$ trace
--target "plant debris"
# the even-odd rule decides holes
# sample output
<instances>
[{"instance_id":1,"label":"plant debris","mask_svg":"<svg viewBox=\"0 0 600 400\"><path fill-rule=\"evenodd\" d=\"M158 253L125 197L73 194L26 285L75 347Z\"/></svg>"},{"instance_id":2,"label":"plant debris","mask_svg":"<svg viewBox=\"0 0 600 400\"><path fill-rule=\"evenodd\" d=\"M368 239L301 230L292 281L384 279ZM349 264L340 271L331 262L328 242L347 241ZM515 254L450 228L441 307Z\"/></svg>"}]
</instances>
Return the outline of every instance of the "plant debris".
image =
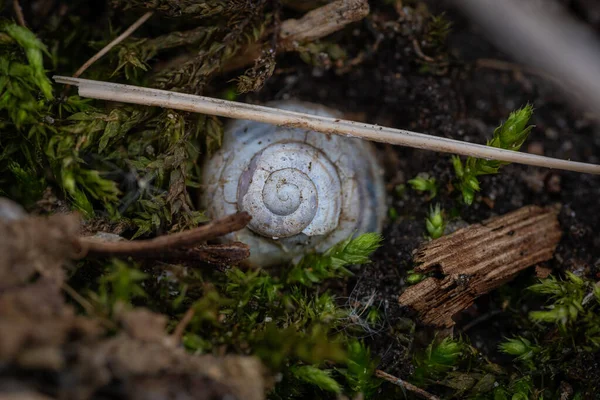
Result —
<instances>
[{"instance_id":1,"label":"plant debris","mask_svg":"<svg viewBox=\"0 0 600 400\"><path fill-rule=\"evenodd\" d=\"M200 245L200 243L213 239L244 228L251 219L247 213L243 212L216 220L196 228L147 240L125 241L106 240L101 237L83 237L79 239L79 245L81 249L81 256L131 256L141 258L155 258L177 262L186 261L206 261L218 264L238 263L250 255L248 245L240 243L234 243L226 245Z\"/></svg>"},{"instance_id":2,"label":"plant debris","mask_svg":"<svg viewBox=\"0 0 600 400\"><path fill-rule=\"evenodd\" d=\"M337 0L308 12L298 19L289 19L282 22L279 31L275 48L280 52L291 51L305 52L310 51L306 46L307 44L323 38L353 22L359 21L367 16L369 12L369 6L367 0ZM260 45L255 44L249 46L238 56L227 63L226 71L231 71L248 65L261 57L262 50ZM267 76L262 79L266 80Z\"/></svg>"},{"instance_id":3,"label":"plant debris","mask_svg":"<svg viewBox=\"0 0 600 400\"><path fill-rule=\"evenodd\" d=\"M528 206L499 217L495 217L459 230L451 234L423 245L416 252L414 260L417 265L414 270L418 273L433 275L406 289L399 297L400 304L414 308L418 312L423 323L443 327L450 327L455 324L453 316L473 304L476 298L511 280L523 269L551 259L562 235L558 220L559 208Z\"/></svg>"}]
</instances>

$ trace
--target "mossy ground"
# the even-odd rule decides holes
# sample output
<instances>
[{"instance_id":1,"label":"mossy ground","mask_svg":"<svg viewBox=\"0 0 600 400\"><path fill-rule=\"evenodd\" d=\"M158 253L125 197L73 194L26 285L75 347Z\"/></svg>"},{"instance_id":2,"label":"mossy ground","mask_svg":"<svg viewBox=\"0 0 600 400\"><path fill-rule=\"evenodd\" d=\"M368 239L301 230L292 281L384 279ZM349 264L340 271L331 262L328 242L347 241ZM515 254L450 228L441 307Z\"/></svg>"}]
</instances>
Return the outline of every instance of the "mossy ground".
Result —
<instances>
[{"instance_id":1,"label":"mossy ground","mask_svg":"<svg viewBox=\"0 0 600 400\"><path fill-rule=\"evenodd\" d=\"M600 272L599 177L514 165L481 179L481 190L468 207L452 184L454 176L450 155L377 145L385 164L390 218L384 230L382 246L371 257L372 263L353 268L353 276L328 269L315 283L287 268L251 272L233 268L226 271L127 261L86 261L74 268L67 282L92 302L97 313L110 319L117 303L128 301L168 316L171 330L191 306L197 311L182 341L189 352L257 354L277 379L271 398L333 398L339 393L370 398L413 396L372 377L375 367L414 383L444 398L557 398L571 389L574 397L595 398L599 358L592 329L599 319L597 305L588 306L563 326L532 321L527 314L551 301L548 295L535 295L526 288L537 282L533 269L523 272L511 283L481 298L459 317L453 340L439 341L448 333L421 326L415 315L400 307L397 300L412 264L412 252L427 236L425 219L433 202L439 202L448 217L447 232L466 223L475 223L529 204L562 203L560 221L564 234L554 259L546 263L554 275L564 277L567 270L593 283ZM268 32L280 21L303 13L271 2L201 2L156 0L157 14L130 39L88 70L83 77L157 86L252 102L293 98L325 104L347 113L349 118L484 144L510 112L530 102L535 109L531 123L535 125L523 149L549 156L600 163L600 137L595 119L572 107L555 86L536 75L476 66L481 59L511 60L492 46L457 10L436 2L406 1L399 13L391 1L372 2L370 16L298 52L284 53L262 61L260 72L247 72L255 92L237 93L241 71L219 73L236 52L258 39L267 49L272 42ZM204 220L196 208L201 160L220 144L221 120L167 110L142 108L62 98L64 88L53 84L55 100L41 100L35 87L25 87L32 95L18 97L28 115L15 114L11 103L2 109L0 155L2 191L38 214L76 208L88 216L88 226L130 237L149 236L184 229ZM49 49L43 64L50 74L71 74L94 53L136 19L147 2L133 1L128 5L116 0L109 2L37 1L50 7L42 19L39 9L23 6L30 28ZM519 349L533 355L525 363L498 351L499 344L519 335L545 351ZM436 178L439 193L434 201L407 186L407 181L423 171ZM576 17L598 30L592 3L567 1ZM18 45L2 36L4 60L28 63ZM172 64L181 54L196 57L181 70ZM168 40L175 31L187 32L177 45ZM11 4L5 4L2 16L13 18ZM594 290L581 283L586 295ZM141 38L158 38L149 44Z\"/></svg>"}]
</instances>

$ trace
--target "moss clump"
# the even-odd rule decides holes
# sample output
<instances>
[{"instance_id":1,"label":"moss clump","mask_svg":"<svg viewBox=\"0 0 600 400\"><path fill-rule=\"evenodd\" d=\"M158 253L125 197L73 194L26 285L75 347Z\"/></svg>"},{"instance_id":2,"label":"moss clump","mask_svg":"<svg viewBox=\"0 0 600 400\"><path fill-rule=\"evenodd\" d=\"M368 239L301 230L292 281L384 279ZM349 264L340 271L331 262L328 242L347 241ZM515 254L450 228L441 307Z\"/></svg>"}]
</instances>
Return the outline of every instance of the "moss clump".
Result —
<instances>
[{"instance_id":1,"label":"moss clump","mask_svg":"<svg viewBox=\"0 0 600 400\"><path fill-rule=\"evenodd\" d=\"M527 399L560 398L567 385L576 398L586 398L599 389L597 381L589 378L599 346L598 337L600 322L600 291L594 282L567 272L564 280L551 277L529 286L528 290L546 299L546 309L527 313L529 325L520 326L522 334L505 340L498 345L500 351L513 357L513 363L502 366L490 361L464 339L436 339L423 350L416 353L414 363L416 367L412 379L416 384L450 396L473 399Z\"/></svg>"},{"instance_id":2,"label":"moss clump","mask_svg":"<svg viewBox=\"0 0 600 400\"><path fill-rule=\"evenodd\" d=\"M224 272L180 274L181 270L173 269L174 274L157 276L157 267L151 267L142 272L139 267L115 260L107 266L88 296L102 315L110 316L131 302L175 316L172 325L191 309L194 315L182 336L182 343L188 351L199 354L221 352L257 355L274 373L280 373L282 378L270 395L274 398L327 398L327 392L370 395L380 383L374 376L375 362L365 344L361 339L374 321L367 308L360 313L340 305L338 299L328 291L320 291L316 285L327 279L338 278L351 274L350 270L341 267L350 263L366 263L381 240L379 235L366 234L337 245L322 255L310 254L296 267L283 269L278 273L261 270L244 271L235 267ZM299 269L318 269L318 273L311 275L310 284L290 277L290 271ZM148 296L149 291L161 295Z\"/></svg>"}]
</instances>

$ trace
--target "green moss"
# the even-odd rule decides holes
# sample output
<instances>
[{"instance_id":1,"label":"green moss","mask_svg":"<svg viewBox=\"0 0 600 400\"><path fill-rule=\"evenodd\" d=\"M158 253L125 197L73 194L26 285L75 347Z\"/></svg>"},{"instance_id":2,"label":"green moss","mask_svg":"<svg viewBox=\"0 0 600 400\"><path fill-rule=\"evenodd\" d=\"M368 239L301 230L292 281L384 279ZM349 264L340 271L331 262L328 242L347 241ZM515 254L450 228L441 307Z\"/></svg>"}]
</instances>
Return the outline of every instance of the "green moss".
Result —
<instances>
[{"instance_id":1,"label":"green moss","mask_svg":"<svg viewBox=\"0 0 600 400\"><path fill-rule=\"evenodd\" d=\"M336 393L340 393L342 391L341 387L337 381L331 377L331 371L327 370L323 370L312 366L294 366L290 368L291 375L292 373L297 379L318 387L324 390Z\"/></svg>"},{"instance_id":2,"label":"green moss","mask_svg":"<svg viewBox=\"0 0 600 400\"><path fill-rule=\"evenodd\" d=\"M182 303L179 299L183 296L175 296L170 300L174 306L173 313L180 316L190 307L196 311L183 339L186 348L193 352L224 351L257 355L274 372L280 372L284 378L271 395L275 398L300 398L310 392L319 399L327 392L359 393L370 394L380 384L373 376L375 365L368 348L353 336L364 334L369 325L378 323L376 313L365 313L362 324L349 324L353 310L345 308L329 291L320 292L313 281L308 285L291 278L289 271L295 268L291 266L277 271L229 269L225 274L219 273L203 274L191 281L206 280L212 282L187 289ZM320 265L326 273L318 274L319 280L338 276L339 270L352 264L366 263L382 239L379 235L366 234L346 240L322 254L311 254L302 261L301 265ZM182 290L182 286L175 285L166 278L158 284Z\"/></svg>"},{"instance_id":3,"label":"green moss","mask_svg":"<svg viewBox=\"0 0 600 400\"><path fill-rule=\"evenodd\" d=\"M412 179L407 182L414 190L421 192L429 192L429 201L437 196L438 189L435 177L428 176L430 175L425 173L419 173L416 177Z\"/></svg>"},{"instance_id":4,"label":"green moss","mask_svg":"<svg viewBox=\"0 0 600 400\"><path fill-rule=\"evenodd\" d=\"M466 346L462 341L449 338L444 338L443 340L435 341L430 344L424 352L416 355L415 360L416 368L412 378L418 383L423 384L428 380L433 380L438 379L451 369L458 365L459 361L465 357Z\"/></svg>"},{"instance_id":5,"label":"green moss","mask_svg":"<svg viewBox=\"0 0 600 400\"><path fill-rule=\"evenodd\" d=\"M600 294L597 286L594 282L567 272L564 280L550 277L530 286L528 290L538 296L543 296L547 302L546 310L526 312L529 320L522 324L518 322L516 328L523 334L506 339L499 344L499 351L513 357L513 363L505 363L506 369L490 362L478 351L462 339L447 338L433 341L423 350L417 351L414 361L416 368L411 378L413 382L437 393L461 398L484 399L559 399L563 390L559 384L561 380L567 382L580 397L597 392L597 381L589 376L595 373L592 362L598 350L598 335L600 323Z\"/></svg>"},{"instance_id":6,"label":"green moss","mask_svg":"<svg viewBox=\"0 0 600 400\"><path fill-rule=\"evenodd\" d=\"M430 206L430 210L428 215L426 218L426 228L429 235L432 239L436 239L443 236L446 225L446 221L444 216L444 212L438 203L435 207Z\"/></svg>"},{"instance_id":7,"label":"green moss","mask_svg":"<svg viewBox=\"0 0 600 400\"><path fill-rule=\"evenodd\" d=\"M509 163L495 160L486 160L472 157L468 157L464 165L458 156L453 156L452 161L457 179L456 187L461 191L464 202L469 205L472 204L476 192L480 190L480 184L477 177L483 175L497 173L500 167ZM518 151L528 136L533 126L527 125L533 113L533 106L528 105L511 113L505 122L495 129L493 137L487 144L489 146L514 151Z\"/></svg>"},{"instance_id":8,"label":"green moss","mask_svg":"<svg viewBox=\"0 0 600 400\"><path fill-rule=\"evenodd\" d=\"M302 261L290 271L287 277L287 283L299 283L306 286L311 286L325 279L348 276L352 274L346 267L349 265L361 265L369 262L369 256L381 245L382 239L381 235L372 233L367 233L354 238L349 238L332 247L323 254L310 254L304 257Z\"/></svg>"}]
</instances>

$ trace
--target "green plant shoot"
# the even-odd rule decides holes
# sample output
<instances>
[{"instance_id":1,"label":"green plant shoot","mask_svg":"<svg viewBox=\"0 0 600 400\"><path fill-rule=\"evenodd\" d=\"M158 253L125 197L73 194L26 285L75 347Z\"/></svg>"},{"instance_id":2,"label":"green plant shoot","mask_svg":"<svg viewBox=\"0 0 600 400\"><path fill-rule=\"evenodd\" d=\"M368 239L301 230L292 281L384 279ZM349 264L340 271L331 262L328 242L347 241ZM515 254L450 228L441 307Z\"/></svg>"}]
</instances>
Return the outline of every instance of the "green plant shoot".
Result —
<instances>
[{"instance_id":1,"label":"green plant shoot","mask_svg":"<svg viewBox=\"0 0 600 400\"><path fill-rule=\"evenodd\" d=\"M468 205L472 204L476 192L480 190L480 185L477 177L481 175L496 174L501 166L508 164L508 162L481 159L472 157L468 157L464 165L458 156L453 156L452 161L457 179L457 188L461 191L464 202ZM495 129L493 137L487 144L489 146L514 151L518 151L528 136L533 126L527 125L533 113L533 105L528 105L511 113L505 122Z\"/></svg>"},{"instance_id":2,"label":"green plant shoot","mask_svg":"<svg viewBox=\"0 0 600 400\"><path fill-rule=\"evenodd\" d=\"M436 239L443 236L446 225L446 222L443 215L443 211L438 203L435 207L430 207L430 211L426 219L426 228L429 235L432 239Z\"/></svg>"},{"instance_id":3,"label":"green plant shoot","mask_svg":"<svg viewBox=\"0 0 600 400\"><path fill-rule=\"evenodd\" d=\"M419 173L416 177L408 181L408 184L415 190L422 192L429 192L429 198L432 199L436 197L438 190L435 177L430 177L427 173Z\"/></svg>"}]
</instances>

